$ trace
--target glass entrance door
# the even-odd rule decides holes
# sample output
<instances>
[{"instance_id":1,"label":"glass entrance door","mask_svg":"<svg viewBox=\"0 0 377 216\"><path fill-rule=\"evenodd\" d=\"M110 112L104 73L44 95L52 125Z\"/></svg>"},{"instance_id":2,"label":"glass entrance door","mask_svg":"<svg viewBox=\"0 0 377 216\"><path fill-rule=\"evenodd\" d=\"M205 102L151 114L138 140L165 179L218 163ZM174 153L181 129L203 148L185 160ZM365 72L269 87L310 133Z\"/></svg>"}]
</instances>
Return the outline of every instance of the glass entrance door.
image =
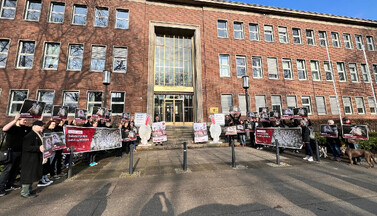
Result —
<instances>
[{"instance_id":1,"label":"glass entrance door","mask_svg":"<svg viewBox=\"0 0 377 216\"><path fill-rule=\"evenodd\" d=\"M154 106L154 116L158 115L161 121L165 121L167 124L174 125L191 125L193 122L193 95L166 95L162 94L160 95L156 94L154 97L155 101Z\"/></svg>"},{"instance_id":2,"label":"glass entrance door","mask_svg":"<svg viewBox=\"0 0 377 216\"><path fill-rule=\"evenodd\" d=\"M163 111L164 111L162 119L168 123L175 123L184 122L184 114L183 110L184 106L183 100L179 99L172 99L174 100L169 99L165 99L164 102L164 107Z\"/></svg>"}]
</instances>

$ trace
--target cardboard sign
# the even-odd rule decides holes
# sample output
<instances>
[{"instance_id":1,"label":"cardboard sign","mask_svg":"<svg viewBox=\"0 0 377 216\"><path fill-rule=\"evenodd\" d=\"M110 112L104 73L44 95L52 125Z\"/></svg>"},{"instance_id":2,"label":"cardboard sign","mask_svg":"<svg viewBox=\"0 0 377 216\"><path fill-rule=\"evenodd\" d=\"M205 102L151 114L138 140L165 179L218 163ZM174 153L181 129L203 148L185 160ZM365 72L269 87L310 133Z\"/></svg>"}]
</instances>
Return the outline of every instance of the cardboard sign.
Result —
<instances>
[{"instance_id":1,"label":"cardboard sign","mask_svg":"<svg viewBox=\"0 0 377 216\"><path fill-rule=\"evenodd\" d=\"M43 157L44 159L49 158L53 156L53 151L52 136L44 136L42 140L43 140L43 145L45 149L45 151L43 153Z\"/></svg>"},{"instance_id":2,"label":"cardboard sign","mask_svg":"<svg viewBox=\"0 0 377 216\"><path fill-rule=\"evenodd\" d=\"M107 122L111 122L112 112L112 110L106 109L105 112L104 118L106 121Z\"/></svg>"},{"instance_id":3,"label":"cardboard sign","mask_svg":"<svg viewBox=\"0 0 377 216\"><path fill-rule=\"evenodd\" d=\"M280 120L281 119L281 115L280 112L276 111L271 111L269 116L269 120L272 121Z\"/></svg>"},{"instance_id":4,"label":"cardboard sign","mask_svg":"<svg viewBox=\"0 0 377 216\"><path fill-rule=\"evenodd\" d=\"M255 140L256 144L269 145L275 146L275 140L278 140L279 146L280 147L296 149L301 149L302 147L302 139L301 128L257 128L255 134Z\"/></svg>"},{"instance_id":5,"label":"cardboard sign","mask_svg":"<svg viewBox=\"0 0 377 216\"><path fill-rule=\"evenodd\" d=\"M207 126L206 123L194 123L193 127L194 129L194 142L197 143L203 142L207 142L208 140Z\"/></svg>"},{"instance_id":6,"label":"cardboard sign","mask_svg":"<svg viewBox=\"0 0 377 216\"><path fill-rule=\"evenodd\" d=\"M53 146L52 150L54 151L64 149L66 148L65 141L65 137L63 132L54 132L50 133L45 133L44 136L49 137L51 137L52 144Z\"/></svg>"},{"instance_id":7,"label":"cardboard sign","mask_svg":"<svg viewBox=\"0 0 377 216\"><path fill-rule=\"evenodd\" d=\"M246 132L245 129L244 125L236 125L237 133L245 133Z\"/></svg>"},{"instance_id":8,"label":"cardboard sign","mask_svg":"<svg viewBox=\"0 0 377 216\"><path fill-rule=\"evenodd\" d=\"M367 125L342 125L342 136L343 138L356 139L369 140L368 128Z\"/></svg>"},{"instance_id":9,"label":"cardboard sign","mask_svg":"<svg viewBox=\"0 0 377 216\"><path fill-rule=\"evenodd\" d=\"M105 114L106 109L102 107L100 107L94 106L92 112L92 118L96 119L95 118L103 119Z\"/></svg>"},{"instance_id":10,"label":"cardboard sign","mask_svg":"<svg viewBox=\"0 0 377 216\"><path fill-rule=\"evenodd\" d=\"M228 126L230 127L225 127L225 135L237 135L237 130L236 126Z\"/></svg>"},{"instance_id":11,"label":"cardboard sign","mask_svg":"<svg viewBox=\"0 0 377 216\"><path fill-rule=\"evenodd\" d=\"M167 141L166 129L166 125L165 121L161 121L163 122L158 122L152 123L152 130L153 142L163 142Z\"/></svg>"},{"instance_id":12,"label":"cardboard sign","mask_svg":"<svg viewBox=\"0 0 377 216\"><path fill-rule=\"evenodd\" d=\"M145 125L145 124L147 120L147 113L135 113L135 126L138 126Z\"/></svg>"},{"instance_id":13,"label":"cardboard sign","mask_svg":"<svg viewBox=\"0 0 377 216\"><path fill-rule=\"evenodd\" d=\"M75 121L78 122L85 122L87 117L87 110L83 109L80 109L76 108L75 111Z\"/></svg>"},{"instance_id":14,"label":"cardboard sign","mask_svg":"<svg viewBox=\"0 0 377 216\"><path fill-rule=\"evenodd\" d=\"M294 108L293 110L294 114L294 118L307 118L308 116L308 111L306 107L302 107L300 108Z\"/></svg>"},{"instance_id":15,"label":"cardboard sign","mask_svg":"<svg viewBox=\"0 0 377 216\"><path fill-rule=\"evenodd\" d=\"M129 112L125 112L127 113L122 113L122 120L128 120L128 122L131 118L131 116Z\"/></svg>"},{"instance_id":16,"label":"cardboard sign","mask_svg":"<svg viewBox=\"0 0 377 216\"><path fill-rule=\"evenodd\" d=\"M34 100L30 100L26 99L24 101L20 111L20 118L29 118L40 119L42 115L44 108L46 104L45 102L42 102Z\"/></svg>"},{"instance_id":17,"label":"cardboard sign","mask_svg":"<svg viewBox=\"0 0 377 216\"><path fill-rule=\"evenodd\" d=\"M294 114L293 109L289 109L289 108L287 109L282 109L282 114L283 112L282 117L282 119L290 119L294 117Z\"/></svg>"},{"instance_id":18,"label":"cardboard sign","mask_svg":"<svg viewBox=\"0 0 377 216\"><path fill-rule=\"evenodd\" d=\"M225 125L225 114L221 113L216 113L215 112L214 117L215 124L219 124L221 126Z\"/></svg>"},{"instance_id":19,"label":"cardboard sign","mask_svg":"<svg viewBox=\"0 0 377 216\"><path fill-rule=\"evenodd\" d=\"M267 107L260 107L259 109L260 121L263 122L269 122L269 108Z\"/></svg>"},{"instance_id":20,"label":"cardboard sign","mask_svg":"<svg viewBox=\"0 0 377 216\"><path fill-rule=\"evenodd\" d=\"M336 125L333 125L323 124L321 125L320 126L320 136L325 137L329 137L338 138L338 130Z\"/></svg>"},{"instance_id":21,"label":"cardboard sign","mask_svg":"<svg viewBox=\"0 0 377 216\"><path fill-rule=\"evenodd\" d=\"M55 120L63 120L67 119L68 115L68 108L69 110L68 106L62 106L54 105L53 108L52 119Z\"/></svg>"}]
</instances>

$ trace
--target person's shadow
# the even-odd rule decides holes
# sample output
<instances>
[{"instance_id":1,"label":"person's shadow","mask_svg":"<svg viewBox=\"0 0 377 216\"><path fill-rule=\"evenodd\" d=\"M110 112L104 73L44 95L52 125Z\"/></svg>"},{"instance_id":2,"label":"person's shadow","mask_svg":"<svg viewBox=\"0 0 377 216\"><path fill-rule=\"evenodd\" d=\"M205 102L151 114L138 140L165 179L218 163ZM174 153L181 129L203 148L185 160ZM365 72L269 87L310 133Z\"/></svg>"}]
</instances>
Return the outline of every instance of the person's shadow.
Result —
<instances>
[{"instance_id":1,"label":"person's shadow","mask_svg":"<svg viewBox=\"0 0 377 216\"><path fill-rule=\"evenodd\" d=\"M168 199L167 198L164 192L158 192L160 193L156 193L152 198L143 208L140 213L140 216L159 215L174 215L174 211L172 205Z\"/></svg>"}]
</instances>

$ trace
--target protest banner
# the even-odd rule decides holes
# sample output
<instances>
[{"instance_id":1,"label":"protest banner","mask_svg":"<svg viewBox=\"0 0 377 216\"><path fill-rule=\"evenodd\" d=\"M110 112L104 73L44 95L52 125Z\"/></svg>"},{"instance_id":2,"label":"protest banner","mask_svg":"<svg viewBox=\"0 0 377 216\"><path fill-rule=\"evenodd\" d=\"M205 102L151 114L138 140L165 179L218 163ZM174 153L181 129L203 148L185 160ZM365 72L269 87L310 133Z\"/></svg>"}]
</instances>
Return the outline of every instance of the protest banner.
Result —
<instances>
[{"instance_id":1,"label":"protest banner","mask_svg":"<svg viewBox=\"0 0 377 216\"><path fill-rule=\"evenodd\" d=\"M66 148L65 141L65 137L63 132L52 132L50 133L45 133L44 136L48 137L50 136L52 140L52 144L53 146L52 150L54 151L64 149Z\"/></svg>"},{"instance_id":2,"label":"protest banner","mask_svg":"<svg viewBox=\"0 0 377 216\"><path fill-rule=\"evenodd\" d=\"M193 127L194 129L194 141L195 143L206 142L208 141L207 126L205 122L203 123L194 123Z\"/></svg>"},{"instance_id":3,"label":"protest banner","mask_svg":"<svg viewBox=\"0 0 377 216\"><path fill-rule=\"evenodd\" d=\"M301 149L302 147L302 139L301 128L257 128L255 134L255 140L256 144L268 145L275 146L275 140L278 140L279 144L279 147L289 148L296 149Z\"/></svg>"},{"instance_id":4,"label":"protest banner","mask_svg":"<svg viewBox=\"0 0 377 216\"><path fill-rule=\"evenodd\" d=\"M84 109L80 109L76 108L75 111L75 121L78 122L85 122L86 120L87 112L88 111Z\"/></svg>"},{"instance_id":5,"label":"protest banner","mask_svg":"<svg viewBox=\"0 0 377 216\"><path fill-rule=\"evenodd\" d=\"M121 142L122 142L120 129L116 128L89 127L64 126L64 130L66 145L65 153L69 153L70 147L74 147L74 153L81 152L97 151L118 148L122 147Z\"/></svg>"},{"instance_id":6,"label":"protest banner","mask_svg":"<svg viewBox=\"0 0 377 216\"><path fill-rule=\"evenodd\" d=\"M214 116L214 120L215 124L219 124L221 126L225 125L225 114L221 113L215 113Z\"/></svg>"},{"instance_id":7,"label":"protest banner","mask_svg":"<svg viewBox=\"0 0 377 216\"><path fill-rule=\"evenodd\" d=\"M165 121L161 122L154 122L152 125L152 132L153 142L162 142L167 141L166 129L166 125Z\"/></svg>"},{"instance_id":8,"label":"protest banner","mask_svg":"<svg viewBox=\"0 0 377 216\"><path fill-rule=\"evenodd\" d=\"M295 108L293 109L294 117L295 118L299 118L297 119L303 118L307 118L308 116L308 111L306 107L303 107L299 108Z\"/></svg>"},{"instance_id":9,"label":"protest banner","mask_svg":"<svg viewBox=\"0 0 377 216\"><path fill-rule=\"evenodd\" d=\"M52 119L55 120L63 120L67 119L68 115L68 106L62 106L54 105L53 108Z\"/></svg>"},{"instance_id":10,"label":"protest banner","mask_svg":"<svg viewBox=\"0 0 377 216\"><path fill-rule=\"evenodd\" d=\"M293 109L287 108L289 109L282 109L282 114L283 112L282 116L282 119L290 119L294 117L294 114Z\"/></svg>"},{"instance_id":11,"label":"protest banner","mask_svg":"<svg viewBox=\"0 0 377 216\"><path fill-rule=\"evenodd\" d=\"M260 121L263 122L269 122L269 108L267 107L260 107L259 109Z\"/></svg>"},{"instance_id":12,"label":"protest banner","mask_svg":"<svg viewBox=\"0 0 377 216\"><path fill-rule=\"evenodd\" d=\"M52 136L45 136L42 138L43 142L43 146L45 149L43 153L43 157L44 159L49 158L53 156L53 151Z\"/></svg>"},{"instance_id":13,"label":"protest banner","mask_svg":"<svg viewBox=\"0 0 377 216\"><path fill-rule=\"evenodd\" d=\"M225 135L237 135L237 130L236 126L228 126L230 127L225 127Z\"/></svg>"},{"instance_id":14,"label":"protest banner","mask_svg":"<svg viewBox=\"0 0 377 216\"><path fill-rule=\"evenodd\" d=\"M345 138L356 139L369 140L368 126L366 125L342 125L342 137Z\"/></svg>"},{"instance_id":15,"label":"protest banner","mask_svg":"<svg viewBox=\"0 0 377 216\"><path fill-rule=\"evenodd\" d=\"M46 104L45 102L41 102L39 101L26 99L24 101L20 111L20 118L29 118L40 119L42 115L44 108Z\"/></svg>"},{"instance_id":16,"label":"protest banner","mask_svg":"<svg viewBox=\"0 0 377 216\"><path fill-rule=\"evenodd\" d=\"M332 125L322 124L320 126L320 136L325 137L329 137L338 138L338 130L336 125Z\"/></svg>"},{"instance_id":17,"label":"protest banner","mask_svg":"<svg viewBox=\"0 0 377 216\"><path fill-rule=\"evenodd\" d=\"M106 109L102 107L100 107L94 106L92 112L92 118L95 118L93 119L97 118L102 119L104 118Z\"/></svg>"}]
</instances>

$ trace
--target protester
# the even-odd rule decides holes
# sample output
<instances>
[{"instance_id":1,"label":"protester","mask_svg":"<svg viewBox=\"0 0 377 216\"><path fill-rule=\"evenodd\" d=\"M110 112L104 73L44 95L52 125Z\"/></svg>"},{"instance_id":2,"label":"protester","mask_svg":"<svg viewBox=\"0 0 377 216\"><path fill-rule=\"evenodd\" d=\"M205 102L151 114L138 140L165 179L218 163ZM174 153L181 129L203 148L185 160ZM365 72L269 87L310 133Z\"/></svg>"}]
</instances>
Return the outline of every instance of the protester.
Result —
<instances>
[{"instance_id":1,"label":"protester","mask_svg":"<svg viewBox=\"0 0 377 216\"><path fill-rule=\"evenodd\" d=\"M95 163L96 155L98 153L94 152L88 152L89 162L89 166L94 166L98 164L96 161ZM92 127L98 127L99 122L98 121L94 121Z\"/></svg>"},{"instance_id":2,"label":"protester","mask_svg":"<svg viewBox=\"0 0 377 216\"><path fill-rule=\"evenodd\" d=\"M132 139L135 139L137 134L137 129L134 125L134 122L132 121L130 121L127 128L129 136L128 137ZM133 151L136 152L135 140L130 140L130 145L133 145Z\"/></svg>"},{"instance_id":3,"label":"protester","mask_svg":"<svg viewBox=\"0 0 377 216\"><path fill-rule=\"evenodd\" d=\"M42 139L41 134L43 130L44 123L41 121L35 121L32 125L32 129L23 139L22 153L21 176L21 182L22 186L21 197L26 198L32 198L37 196L32 190L32 186L33 182L38 181L42 176L42 165L44 148L42 144Z\"/></svg>"},{"instance_id":4,"label":"protester","mask_svg":"<svg viewBox=\"0 0 377 216\"><path fill-rule=\"evenodd\" d=\"M92 127L93 121L93 120L92 116L87 116L87 119L84 125L82 126L85 127Z\"/></svg>"},{"instance_id":5,"label":"protester","mask_svg":"<svg viewBox=\"0 0 377 216\"><path fill-rule=\"evenodd\" d=\"M4 165L0 178L0 197L6 195L6 190L16 190L22 188L19 186L14 184L16 177L20 170L19 166L20 167L22 155L22 144L24 136L30 132L31 128L25 125L27 120L20 117L19 113L14 119L3 127L3 131L6 132L6 149L11 148L11 162Z\"/></svg>"},{"instance_id":6,"label":"protester","mask_svg":"<svg viewBox=\"0 0 377 216\"><path fill-rule=\"evenodd\" d=\"M48 158L43 160L42 171L42 177L39 181L37 185L39 187L47 186L53 183L48 177L48 173L49 173L51 169L50 165L50 158ZM52 121L49 121L44 127L44 134L53 132L53 131L56 126L56 122ZM55 153L54 154L52 157L54 157Z\"/></svg>"},{"instance_id":7,"label":"protester","mask_svg":"<svg viewBox=\"0 0 377 216\"><path fill-rule=\"evenodd\" d=\"M345 142L347 147L353 149L359 149L359 140L357 139L351 139L347 138L349 139L344 139L344 143ZM345 124L350 125L351 123L350 119L348 117L344 117L343 120L343 124ZM361 158L359 157L355 157L357 158L353 158L353 161L356 166L357 164L357 163L361 162Z\"/></svg>"},{"instance_id":8,"label":"protester","mask_svg":"<svg viewBox=\"0 0 377 216\"><path fill-rule=\"evenodd\" d=\"M338 145L339 143L339 137L335 138L331 137L326 137L326 142L328 143L333 154L333 156L332 160L335 160L340 161L340 150ZM334 121L332 120L328 120L328 124L330 125L334 125Z\"/></svg>"},{"instance_id":9,"label":"protester","mask_svg":"<svg viewBox=\"0 0 377 216\"><path fill-rule=\"evenodd\" d=\"M238 134L239 136L240 142L243 148L244 147L246 146L246 136L245 132L242 132ZM242 125L245 130L245 124L243 120L240 120L240 125Z\"/></svg>"},{"instance_id":10,"label":"protester","mask_svg":"<svg viewBox=\"0 0 377 216\"><path fill-rule=\"evenodd\" d=\"M121 131L122 139L122 147L117 149L116 153L116 157L122 157L123 151L125 149L126 149L126 153L128 154L129 150L127 152L127 149L129 149L129 147L127 147L128 143L126 140L127 136L126 135L126 129L125 125L127 121L126 120L122 120L119 124L118 127Z\"/></svg>"},{"instance_id":11,"label":"protester","mask_svg":"<svg viewBox=\"0 0 377 216\"><path fill-rule=\"evenodd\" d=\"M306 157L302 159L309 161L310 162L314 161L313 160L312 154L313 155L312 149L310 143L310 133L309 129L307 125L307 121L305 121L304 119L300 121L300 125L302 129L302 139L303 143L305 146Z\"/></svg>"}]
</instances>

